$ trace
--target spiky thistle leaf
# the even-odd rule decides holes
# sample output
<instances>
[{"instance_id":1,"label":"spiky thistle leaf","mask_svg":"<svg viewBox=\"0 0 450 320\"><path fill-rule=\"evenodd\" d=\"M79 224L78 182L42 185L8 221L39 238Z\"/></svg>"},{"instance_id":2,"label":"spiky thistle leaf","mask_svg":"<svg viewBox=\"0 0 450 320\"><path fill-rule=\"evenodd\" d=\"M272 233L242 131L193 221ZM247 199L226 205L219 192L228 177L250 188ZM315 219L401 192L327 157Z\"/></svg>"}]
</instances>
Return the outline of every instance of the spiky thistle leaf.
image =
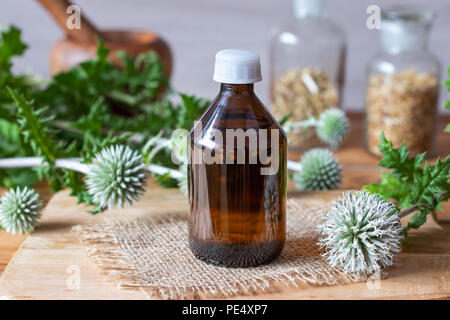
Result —
<instances>
[{"instance_id":1,"label":"spiky thistle leaf","mask_svg":"<svg viewBox=\"0 0 450 320\"><path fill-rule=\"evenodd\" d=\"M96 155L90 167L86 180L88 191L94 201L101 208L107 208L111 209L116 206L122 208L124 204L132 205L130 204L139 198L143 194L146 176L145 166L139 153L124 145L119 145L106 148Z\"/></svg>"},{"instance_id":2,"label":"spiky thistle leaf","mask_svg":"<svg viewBox=\"0 0 450 320\"><path fill-rule=\"evenodd\" d=\"M12 189L5 194L0 200L0 224L5 230L14 234L23 234L31 232L38 223L40 216L40 212L42 208L42 202L38 193L33 189L26 187L22 188L18 187L16 189Z\"/></svg>"},{"instance_id":3,"label":"spiky thistle leaf","mask_svg":"<svg viewBox=\"0 0 450 320\"><path fill-rule=\"evenodd\" d=\"M64 180L62 177L61 171L54 167L54 163L57 157L64 157L73 151L74 144L67 146L59 140L53 138L53 133L47 124L53 119L53 116L44 116L48 108L33 109L33 101L28 101L20 94L10 88L6 88L14 101L17 107L17 113L18 121L24 144L29 144L36 155L43 157L48 165L37 169L41 176L49 179L51 188L55 191L62 189L64 185Z\"/></svg>"},{"instance_id":4,"label":"spiky thistle leaf","mask_svg":"<svg viewBox=\"0 0 450 320\"><path fill-rule=\"evenodd\" d=\"M326 248L325 256L332 267L340 266L347 272L363 274L370 274L392 265L394 255L400 251L400 241L402 237L402 227L397 213L398 209L393 203L383 200L380 196L363 191L354 192L349 191L333 202L330 210L324 219L324 223L318 226L319 232L325 236L318 242Z\"/></svg>"},{"instance_id":5,"label":"spiky thistle leaf","mask_svg":"<svg viewBox=\"0 0 450 320\"><path fill-rule=\"evenodd\" d=\"M56 148L59 147L51 143L51 138L49 130L47 126L48 122L52 120L52 118L43 118L42 116L46 109L44 108L33 110L33 101L26 101L24 97L10 88L6 88L18 107L18 113L20 128L24 137L25 142L29 142L35 152L46 160L49 164L53 164L55 160Z\"/></svg>"}]
</instances>

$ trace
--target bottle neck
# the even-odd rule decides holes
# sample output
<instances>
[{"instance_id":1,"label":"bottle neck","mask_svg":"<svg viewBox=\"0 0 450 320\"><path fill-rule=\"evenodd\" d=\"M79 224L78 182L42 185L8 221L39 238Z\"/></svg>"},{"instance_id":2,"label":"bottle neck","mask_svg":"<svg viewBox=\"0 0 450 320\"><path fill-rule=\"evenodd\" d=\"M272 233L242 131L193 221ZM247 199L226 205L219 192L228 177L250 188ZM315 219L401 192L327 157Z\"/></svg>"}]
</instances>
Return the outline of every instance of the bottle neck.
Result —
<instances>
[{"instance_id":1,"label":"bottle neck","mask_svg":"<svg viewBox=\"0 0 450 320\"><path fill-rule=\"evenodd\" d=\"M245 92L253 93L254 91L254 85L253 83L249 84L233 84L221 83L220 92L223 93L228 93L241 94Z\"/></svg>"},{"instance_id":2,"label":"bottle neck","mask_svg":"<svg viewBox=\"0 0 450 320\"><path fill-rule=\"evenodd\" d=\"M295 18L299 19L312 18L310 17L317 18L321 17L324 15L326 0L293 0L292 4L293 8L293 13Z\"/></svg>"},{"instance_id":3,"label":"bottle neck","mask_svg":"<svg viewBox=\"0 0 450 320\"><path fill-rule=\"evenodd\" d=\"M381 28L381 44L384 51L393 54L404 52L423 51L427 49L428 42L429 26L401 21L383 21Z\"/></svg>"}]
</instances>

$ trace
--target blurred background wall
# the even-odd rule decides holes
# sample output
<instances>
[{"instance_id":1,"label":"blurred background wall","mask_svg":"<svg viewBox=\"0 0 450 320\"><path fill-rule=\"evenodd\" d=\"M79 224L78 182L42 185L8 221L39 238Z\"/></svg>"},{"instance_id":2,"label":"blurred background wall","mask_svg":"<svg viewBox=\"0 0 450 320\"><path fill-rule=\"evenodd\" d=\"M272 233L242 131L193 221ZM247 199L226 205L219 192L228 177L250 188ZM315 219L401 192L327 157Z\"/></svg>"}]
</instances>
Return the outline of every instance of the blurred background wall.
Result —
<instances>
[{"instance_id":1,"label":"blurred background wall","mask_svg":"<svg viewBox=\"0 0 450 320\"><path fill-rule=\"evenodd\" d=\"M97 0L76 0L76 4L80 5L82 12L101 28L125 28L148 29L158 32L169 42L174 53L175 63L173 77L173 83L176 89L211 98L217 91L217 86L212 80L214 56L217 51L224 48L246 48L260 51L262 58L263 76L267 80L257 85L257 90L263 101L268 102L269 92L268 54L270 34L274 27L280 24L291 15L291 0L129 0L125 1ZM439 59L442 65L442 80L447 79L446 67L450 65L450 0L328 0L328 16L343 26L347 34L348 46L346 78L344 104L345 109L362 109L364 101L365 73L367 63L379 47L377 30L368 30L366 26L367 15L366 10L369 5L374 4L381 6L411 3L429 7L437 11L438 15L431 33L429 48ZM62 32L47 13L35 1L0 0L0 25L14 24L22 29L24 38L29 46L26 56L18 61L16 71L31 70L45 77L49 76L48 63L48 53L54 41L62 37ZM441 95L441 105L449 97L443 85Z\"/></svg>"}]
</instances>

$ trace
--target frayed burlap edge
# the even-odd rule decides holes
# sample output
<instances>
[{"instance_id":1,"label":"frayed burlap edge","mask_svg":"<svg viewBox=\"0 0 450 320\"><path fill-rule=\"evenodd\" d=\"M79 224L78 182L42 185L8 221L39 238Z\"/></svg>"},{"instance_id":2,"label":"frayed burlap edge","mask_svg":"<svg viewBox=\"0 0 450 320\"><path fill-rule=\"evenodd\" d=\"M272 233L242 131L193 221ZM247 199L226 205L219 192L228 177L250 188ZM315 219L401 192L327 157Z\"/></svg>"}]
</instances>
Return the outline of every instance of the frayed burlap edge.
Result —
<instances>
[{"instance_id":1,"label":"frayed burlap edge","mask_svg":"<svg viewBox=\"0 0 450 320\"><path fill-rule=\"evenodd\" d=\"M187 232L186 215L173 213L163 216L135 219L107 219L103 224L83 226L77 226L73 229L80 234L82 243L86 244L88 256L92 258L96 265L123 289L141 290L147 298L182 299L223 298L238 295L252 295L264 292L276 291L280 284L297 287L299 283L314 285L333 285L365 281L368 276L345 273L342 269L330 267L316 243L318 238L316 227L328 207L320 201L288 200L287 242L282 255L274 263L254 268L223 268L209 265L194 258L187 245ZM169 260L168 253L175 254ZM146 239L156 233L152 239ZM178 247L180 252L174 253ZM173 247L169 248L173 242ZM166 247L168 252L164 252Z\"/></svg>"}]
</instances>

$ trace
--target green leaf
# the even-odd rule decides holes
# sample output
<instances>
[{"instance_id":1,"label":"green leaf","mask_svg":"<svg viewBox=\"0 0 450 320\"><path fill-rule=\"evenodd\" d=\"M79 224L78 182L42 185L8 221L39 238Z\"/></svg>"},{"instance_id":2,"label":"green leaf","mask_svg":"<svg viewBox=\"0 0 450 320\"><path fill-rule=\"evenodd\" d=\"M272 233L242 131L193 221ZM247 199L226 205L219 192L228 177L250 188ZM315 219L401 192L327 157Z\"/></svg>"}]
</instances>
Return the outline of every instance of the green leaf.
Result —
<instances>
[{"instance_id":1,"label":"green leaf","mask_svg":"<svg viewBox=\"0 0 450 320\"><path fill-rule=\"evenodd\" d=\"M450 109L450 100L449 100L445 102L444 107L448 109ZM450 83L450 82L446 82L449 83Z\"/></svg>"},{"instance_id":2,"label":"green leaf","mask_svg":"<svg viewBox=\"0 0 450 320\"><path fill-rule=\"evenodd\" d=\"M449 178L450 180L450 156L443 160L439 159L432 165L425 161L425 153L419 154L411 158L404 143L398 148L393 148L392 143L385 138L383 133L380 139L381 142L379 148L383 155L379 165L390 170L390 172L382 172L381 182L368 185L363 187L370 192L381 194L384 199L394 200L400 208L407 208L413 206L417 206L419 212L414 215L410 224L408 224L407 229L420 227L426 220L426 215L434 211L441 208L441 202L447 200L450 189Z\"/></svg>"},{"instance_id":3,"label":"green leaf","mask_svg":"<svg viewBox=\"0 0 450 320\"><path fill-rule=\"evenodd\" d=\"M204 99L198 98L192 95L180 94L182 101L178 115L178 119L177 128L180 128L190 130L195 120L199 120L198 119L204 111L208 105L209 101Z\"/></svg>"},{"instance_id":4,"label":"green leaf","mask_svg":"<svg viewBox=\"0 0 450 320\"><path fill-rule=\"evenodd\" d=\"M161 175L154 174L155 182L156 182L160 185L167 188L174 188L178 187L178 181L175 179L171 178L169 173L165 173L167 174Z\"/></svg>"},{"instance_id":5,"label":"green leaf","mask_svg":"<svg viewBox=\"0 0 450 320\"><path fill-rule=\"evenodd\" d=\"M23 54L27 47L21 40L21 31L13 26L11 26L1 33L0 52L0 69L8 69L12 66L10 61L13 56L19 56Z\"/></svg>"},{"instance_id":6,"label":"green leaf","mask_svg":"<svg viewBox=\"0 0 450 320\"><path fill-rule=\"evenodd\" d=\"M49 164L53 164L56 158L55 156L56 152L53 148L57 147L51 142L48 132L44 127L47 121L38 117L43 114L44 109L33 110L32 102L25 100L23 96L19 95L10 88L6 88L17 105L20 126L26 142L32 142L33 149L40 155L42 155Z\"/></svg>"},{"instance_id":7,"label":"green leaf","mask_svg":"<svg viewBox=\"0 0 450 320\"><path fill-rule=\"evenodd\" d=\"M109 53L109 49L105 46L104 42L99 39L96 39L97 45L97 61L102 63L106 63L108 54Z\"/></svg>"},{"instance_id":8,"label":"green leaf","mask_svg":"<svg viewBox=\"0 0 450 320\"><path fill-rule=\"evenodd\" d=\"M292 114L292 111L290 112L286 115L284 116L278 121L280 126L281 126L285 125L287 121L288 121Z\"/></svg>"},{"instance_id":9,"label":"green leaf","mask_svg":"<svg viewBox=\"0 0 450 320\"><path fill-rule=\"evenodd\" d=\"M364 186L364 189L372 193L376 194L380 194L384 200L389 200L393 199L396 200L399 206L404 208L410 206L409 199L409 195L411 191L410 185L405 185L403 181L399 178L387 172L382 172L381 177L381 183L375 183Z\"/></svg>"},{"instance_id":10,"label":"green leaf","mask_svg":"<svg viewBox=\"0 0 450 320\"><path fill-rule=\"evenodd\" d=\"M33 184L39 179L48 179L55 190L65 187L71 188L71 193L81 201L93 204L79 174L55 168L53 164L56 158L80 157L86 162L90 162L95 153L112 144L126 143L141 151L146 142L160 133L164 137L169 138L173 130L179 128L189 129L207 108L209 101L194 96L181 94L178 102L174 102L173 95L162 64L158 56L153 52L141 53L135 59L120 51L116 60L121 68L107 60L112 54L101 40L97 41L97 56L53 77L45 83L38 83L29 76L12 74L13 59L25 52L26 46L22 41L19 29L11 27L0 32L0 157L42 156L50 165L43 168L0 170L0 185L11 186L18 184ZM172 168L177 167L171 161L170 152L162 149L151 161ZM156 180L163 186L172 187L176 186L176 180L161 177ZM127 141L135 133L143 137L142 142Z\"/></svg>"},{"instance_id":11,"label":"green leaf","mask_svg":"<svg viewBox=\"0 0 450 320\"><path fill-rule=\"evenodd\" d=\"M427 219L427 216L428 212L426 211L422 211L417 213L412 216L412 222L408 223L407 229L408 227L408 229L412 228L417 229L425 223Z\"/></svg>"},{"instance_id":12,"label":"green leaf","mask_svg":"<svg viewBox=\"0 0 450 320\"><path fill-rule=\"evenodd\" d=\"M26 101L24 97L8 87L7 89L16 104L18 121L24 144L28 144L37 156L42 156L48 165L42 168L35 168L39 177L48 179L50 183L50 187L55 191L62 189L64 184L60 169L57 169L54 165L56 158L65 156L65 147L63 142L53 140L52 135L47 125L54 117L43 117L47 108L33 109L33 101Z\"/></svg>"},{"instance_id":13,"label":"green leaf","mask_svg":"<svg viewBox=\"0 0 450 320\"><path fill-rule=\"evenodd\" d=\"M28 95L36 90L32 86L36 84L28 76L19 75L17 76L12 73L12 61L14 57L21 56L25 52L26 46L21 39L21 34L20 30L12 26L0 32L0 112L2 118L11 120L14 116L13 111L10 105L12 101L10 96L6 88L9 87Z\"/></svg>"}]
</instances>

